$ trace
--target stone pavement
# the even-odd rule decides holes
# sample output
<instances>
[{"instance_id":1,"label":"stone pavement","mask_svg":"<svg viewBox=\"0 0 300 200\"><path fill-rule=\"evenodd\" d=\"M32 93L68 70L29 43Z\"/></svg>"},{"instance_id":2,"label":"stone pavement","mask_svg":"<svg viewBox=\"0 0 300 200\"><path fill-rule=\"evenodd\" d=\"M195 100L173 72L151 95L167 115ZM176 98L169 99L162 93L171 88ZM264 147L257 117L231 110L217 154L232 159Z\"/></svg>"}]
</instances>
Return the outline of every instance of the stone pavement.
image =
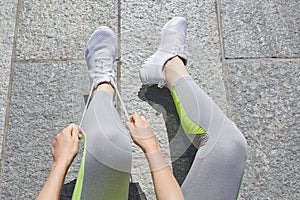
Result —
<instances>
[{"instance_id":1,"label":"stone pavement","mask_svg":"<svg viewBox=\"0 0 300 200\"><path fill-rule=\"evenodd\" d=\"M149 119L167 158L179 182L182 182L192 162L196 150L192 147L183 146L179 151L184 153L177 156L178 150L172 143L175 133L180 132L177 116L168 91L154 87L142 87L138 77L138 70L142 63L155 49L158 31L162 25L174 16L185 16L189 24L187 41L188 45L189 69L196 82L206 91L237 125L245 135L249 146L247 164L240 192L239 199L300 199L299 169L300 118L300 2L296 0L283 1L279 0L270 1L256 0L247 1L237 0L194 0L138 1L134 0L110 1L77 0L72 1L36 0L5 0L0 2L0 47L1 51L0 120L1 174L0 172L1 199L34 199L46 180L52 160L50 150L56 134L70 122L79 122L84 106L84 97L88 92L89 88L84 57L85 43L94 29L101 25L108 25L118 34L120 54L116 65L118 73L118 85L130 113L137 112L143 114ZM155 199L150 175L143 154L133 145L134 155L132 173L134 182L138 182L147 199ZM75 160L68 173L63 190L62 199L69 199L80 165L80 154Z\"/></svg>"}]
</instances>

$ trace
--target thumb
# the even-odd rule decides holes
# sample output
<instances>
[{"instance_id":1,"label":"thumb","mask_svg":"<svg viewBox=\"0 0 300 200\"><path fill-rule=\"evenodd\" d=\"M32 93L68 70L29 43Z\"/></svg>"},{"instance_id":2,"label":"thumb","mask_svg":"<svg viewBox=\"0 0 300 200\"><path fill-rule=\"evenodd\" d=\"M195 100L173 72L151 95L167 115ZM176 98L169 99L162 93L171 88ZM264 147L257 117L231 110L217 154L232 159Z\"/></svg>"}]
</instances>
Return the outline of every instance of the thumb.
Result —
<instances>
[{"instance_id":1,"label":"thumb","mask_svg":"<svg viewBox=\"0 0 300 200\"><path fill-rule=\"evenodd\" d=\"M131 132L132 131L133 131L135 127L134 126L132 122L127 121L126 124L127 129Z\"/></svg>"},{"instance_id":2,"label":"thumb","mask_svg":"<svg viewBox=\"0 0 300 200\"><path fill-rule=\"evenodd\" d=\"M72 136L76 138L79 138L79 129L77 125L73 124L72 123L73 127L72 132Z\"/></svg>"}]
</instances>

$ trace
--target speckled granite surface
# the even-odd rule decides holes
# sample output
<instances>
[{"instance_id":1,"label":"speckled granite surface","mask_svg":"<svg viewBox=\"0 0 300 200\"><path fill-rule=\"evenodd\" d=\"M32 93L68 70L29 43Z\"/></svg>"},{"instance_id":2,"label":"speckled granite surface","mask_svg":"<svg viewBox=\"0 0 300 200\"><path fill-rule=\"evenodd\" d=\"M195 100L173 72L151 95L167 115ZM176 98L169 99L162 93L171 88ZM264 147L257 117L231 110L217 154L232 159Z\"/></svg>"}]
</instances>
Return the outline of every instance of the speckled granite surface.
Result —
<instances>
[{"instance_id":1,"label":"speckled granite surface","mask_svg":"<svg viewBox=\"0 0 300 200\"><path fill-rule=\"evenodd\" d=\"M0 17L1 21L0 42L1 57L0 68L0 108L1 192L1 199L34 199L43 185L48 174L52 160L51 147L57 132L71 122L79 123L84 104L84 96L88 93L89 87L84 56L85 43L94 29L102 25L108 25L119 34L120 59L118 83L125 102L130 113L139 112L148 118L157 134L163 151L179 182L183 181L189 168L196 150L190 147L180 158L175 156L176 148L171 144L175 133L180 132L174 106L167 90L154 87L142 87L138 77L138 70L145 59L155 50L158 32L163 24L176 15L185 16L188 21L187 47L189 60L188 68L195 80L233 120L245 135L249 148L247 164L240 192L239 199L299 199L299 175L300 89L299 85L300 67L300 26L299 1L267 1L257 0L247 1L235 0L197 1L169 0L161 2L157 1L136 1L132 0L100 2L91 0L69 2L26 0L0 2ZM148 200L155 199L149 171L143 154L133 144L133 179L140 187L132 187L131 198L136 197L138 193L143 193ZM61 199L70 199L80 164L80 153L68 172ZM176 161L170 162L175 157Z\"/></svg>"}]
</instances>

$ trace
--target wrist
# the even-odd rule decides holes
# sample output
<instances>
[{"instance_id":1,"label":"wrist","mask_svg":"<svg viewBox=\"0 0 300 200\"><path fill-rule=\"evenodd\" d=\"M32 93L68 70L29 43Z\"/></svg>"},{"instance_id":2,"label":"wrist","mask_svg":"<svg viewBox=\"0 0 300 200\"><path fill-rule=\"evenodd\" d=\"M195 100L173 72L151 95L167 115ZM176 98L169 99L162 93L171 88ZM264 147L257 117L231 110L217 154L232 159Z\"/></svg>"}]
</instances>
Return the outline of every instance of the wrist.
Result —
<instances>
[{"instance_id":1,"label":"wrist","mask_svg":"<svg viewBox=\"0 0 300 200\"><path fill-rule=\"evenodd\" d=\"M161 152L162 151L155 151L157 152L145 153L145 154L148 161L148 162L150 169L151 172L159 171L167 167L168 167L168 166Z\"/></svg>"},{"instance_id":2,"label":"wrist","mask_svg":"<svg viewBox=\"0 0 300 200\"><path fill-rule=\"evenodd\" d=\"M158 143L156 143L148 145L143 148L143 152L146 154L160 151L160 147L159 147Z\"/></svg>"},{"instance_id":3,"label":"wrist","mask_svg":"<svg viewBox=\"0 0 300 200\"><path fill-rule=\"evenodd\" d=\"M67 163L67 162L58 161L54 161L52 165L52 168L50 169L55 170L66 172L68 170L69 166Z\"/></svg>"}]
</instances>

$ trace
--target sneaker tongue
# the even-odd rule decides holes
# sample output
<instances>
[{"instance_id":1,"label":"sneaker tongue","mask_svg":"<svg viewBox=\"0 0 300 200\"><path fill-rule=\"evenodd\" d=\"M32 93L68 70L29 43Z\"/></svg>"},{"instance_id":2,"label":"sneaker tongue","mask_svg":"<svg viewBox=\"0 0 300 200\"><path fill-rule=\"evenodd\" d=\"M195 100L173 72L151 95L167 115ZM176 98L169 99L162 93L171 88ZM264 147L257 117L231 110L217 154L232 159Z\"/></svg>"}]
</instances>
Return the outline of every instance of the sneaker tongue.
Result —
<instances>
[{"instance_id":1,"label":"sneaker tongue","mask_svg":"<svg viewBox=\"0 0 300 200\"><path fill-rule=\"evenodd\" d=\"M166 25L162 28L165 29L177 32L185 36L186 32L187 25L185 20L182 18L174 18L174 19L170 21L166 24L164 24Z\"/></svg>"},{"instance_id":2,"label":"sneaker tongue","mask_svg":"<svg viewBox=\"0 0 300 200\"><path fill-rule=\"evenodd\" d=\"M180 34L180 33L173 30L166 29L162 29L158 49L162 49L168 52L173 53L177 53L175 52L182 50L183 52L183 49L179 49L179 48L183 48L185 42L184 41L184 36Z\"/></svg>"}]
</instances>

